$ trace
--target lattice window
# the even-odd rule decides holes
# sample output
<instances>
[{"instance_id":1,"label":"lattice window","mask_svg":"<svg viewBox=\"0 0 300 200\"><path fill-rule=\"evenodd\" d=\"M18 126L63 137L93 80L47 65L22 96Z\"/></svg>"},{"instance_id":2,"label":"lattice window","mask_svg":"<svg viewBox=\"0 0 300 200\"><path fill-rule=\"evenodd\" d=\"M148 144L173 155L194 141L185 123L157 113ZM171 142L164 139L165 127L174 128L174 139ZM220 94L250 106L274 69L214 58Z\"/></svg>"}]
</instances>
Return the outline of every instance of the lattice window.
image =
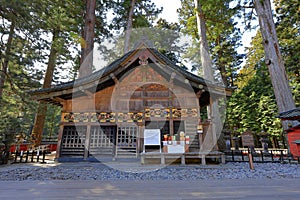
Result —
<instances>
[{"instance_id":1,"label":"lattice window","mask_svg":"<svg viewBox=\"0 0 300 200\"><path fill-rule=\"evenodd\" d=\"M92 126L91 129L90 143L90 147L113 147L114 143L115 143L116 131L116 127L114 126Z\"/></svg>"},{"instance_id":2,"label":"lattice window","mask_svg":"<svg viewBox=\"0 0 300 200\"><path fill-rule=\"evenodd\" d=\"M122 147L133 148L131 147L136 147L137 139L136 141L137 135L137 131L138 133L137 127L130 126L126 126L122 127L118 127L118 146Z\"/></svg>"},{"instance_id":3,"label":"lattice window","mask_svg":"<svg viewBox=\"0 0 300 200\"><path fill-rule=\"evenodd\" d=\"M87 130L86 126L65 126L64 129L62 139L62 147L65 148L83 147L85 144L86 134L86 130Z\"/></svg>"}]
</instances>

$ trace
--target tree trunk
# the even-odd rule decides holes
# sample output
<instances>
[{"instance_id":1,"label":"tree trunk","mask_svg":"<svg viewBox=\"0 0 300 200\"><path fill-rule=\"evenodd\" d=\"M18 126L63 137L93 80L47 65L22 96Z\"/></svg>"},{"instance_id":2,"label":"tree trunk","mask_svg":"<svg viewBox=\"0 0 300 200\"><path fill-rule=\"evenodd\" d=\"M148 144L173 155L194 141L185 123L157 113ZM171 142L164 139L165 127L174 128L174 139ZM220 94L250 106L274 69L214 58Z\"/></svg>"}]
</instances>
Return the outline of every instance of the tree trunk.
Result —
<instances>
[{"instance_id":1,"label":"tree trunk","mask_svg":"<svg viewBox=\"0 0 300 200\"><path fill-rule=\"evenodd\" d=\"M197 24L198 32L200 43L200 51L201 63L203 70L204 78L210 82L215 83L213 73L212 66L212 62L209 51L208 43L206 35L206 24L202 7L199 0L194 0L196 13ZM211 101L210 105L212 106L208 110L208 115L211 120L211 125L208 131L211 135L211 137L207 135L204 140L201 150L205 151L209 151L218 148L217 143L219 137L220 139L222 130L222 126L219 109L218 100L211 91L211 88L208 88L210 92ZM224 144L220 143L219 148L225 148L225 141Z\"/></svg>"},{"instance_id":2,"label":"tree trunk","mask_svg":"<svg viewBox=\"0 0 300 200\"><path fill-rule=\"evenodd\" d=\"M2 68L0 72L0 100L2 97L3 91L6 77L8 69L9 58L10 56L13 37L15 25L15 23L16 22L12 21L10 27L10 29L5 51L4 60L2 66Z\"/></svg>"},{"instance_id":3,"label":"tree trunk","mask_svg":"<svg viewBox=\"0 0 300 200\"><path fill-rule=\"evenodd\" d=\"M43 88L50 88L51 86L52 81L55 68L58 51L57 46L57 42L59 35L59 31L55 30L54 29L53 34L52 43L50 52L49 59L45 76L43 86ZM47 106L45 103L39 102L38 110L36 115L35 118L34 125L32 133L32 139L34 143L35 146L39 146L41 144L43 131L46 115L47 110Z\"/></svg>"},{"instance_id":4,"label":"tree trunk","mask_svg":"<svg viewBox=\"0 0 300 200\"><path fill-rule=\"evenodd\" d=\"M133 13L136 0L131 0L131 3L130 8L128 13L128 17L126 30L125 34L124 49L124 54L128 52L130 49L130 38L132 30Z\"/></svg>"},{"instance_id":5,"label":"tree trunk","mask_svg":"<svg viewBox=\"0 0 300 200\"><path fill-rule=\"evenodd\" d=\"M273 19L270 0L255 0L254 3L255 8L259 21L260 28L262 35L265 54L265 61L268 67L276 99L279 112L287 111L295 108L295 104L289 84L287 76L282 58L280 50L277 36L275 26ZM283 121L283 128L286 129L288 128L288 123Z\"/></svg>"},{"instance_id":6,"label":"tree trunk","mask_svg":"<svg viewBox=\"0 0 300 200\"><path fill-rule=\"evenodd\" d=\"M95 33L94 32L96 16L95 15L96 4L96 0L86 0L86 9L85 18L84 35L84 39L85 43L82 47L82 54L80 66L79 71L79 77L84 77L88 76L92 73L93 61L93 57L94 37Z\"/></svg>"},{"instance_id":7,"label":"tree trunk","mask_svg":"<svg viewBox=\"0 0 300 200\"><path fill-rule=\"evenodd\" d=\"M200 4L199 0L194 0L196 12L197 26L199 39L200 41L200 50L201 64L203 69L204 77L207 80L214 82L214 79L212 69L212 61L210 56L207 38L206 33L206 24L205 20L204 15L201 4Z\"/></svg>"}]
</instances>

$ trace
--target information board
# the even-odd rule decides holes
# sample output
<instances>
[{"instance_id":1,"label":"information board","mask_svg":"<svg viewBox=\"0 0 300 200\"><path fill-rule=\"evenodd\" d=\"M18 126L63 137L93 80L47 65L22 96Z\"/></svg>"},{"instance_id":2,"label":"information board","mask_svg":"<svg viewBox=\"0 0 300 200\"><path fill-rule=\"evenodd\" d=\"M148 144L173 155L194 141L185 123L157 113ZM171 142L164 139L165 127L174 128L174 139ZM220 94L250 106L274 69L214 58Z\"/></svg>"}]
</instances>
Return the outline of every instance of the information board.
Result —
<instances>
[{"instance_id":1,"label":"information board","mask_svg":"<svg viewBox=\"0 0 300 200\"><path fill-rule=\"evenodd\" d=\"M242 139L243 146L245 147L245 146L249 147L253 147L254 145L254 140L252 132L248 131L245 132L241 135Z\"/></svg>"},{"instance_id":2,"label":"information board","mask_svg":"<svg viewBox=\"0 0 300 200\"><path fill-rule=\"evenodd\" d=\"M144 145L161 145L161 136L160 129L145 129L144 132Z\"/></svg>"}]
</instances>

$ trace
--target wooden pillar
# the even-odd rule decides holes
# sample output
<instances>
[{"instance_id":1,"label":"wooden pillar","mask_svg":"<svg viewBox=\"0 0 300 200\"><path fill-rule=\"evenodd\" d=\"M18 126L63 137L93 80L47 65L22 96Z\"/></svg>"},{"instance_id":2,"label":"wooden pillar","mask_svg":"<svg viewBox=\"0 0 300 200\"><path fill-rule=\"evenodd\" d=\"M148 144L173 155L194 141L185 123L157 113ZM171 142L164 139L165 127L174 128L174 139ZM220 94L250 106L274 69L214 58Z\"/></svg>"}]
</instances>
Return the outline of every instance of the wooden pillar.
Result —
<instances>
[{"instance_id":1,"label":"wooden pillar","mask_svg":"<svg viewBox=\"0 0 300 200\"><path fill-rule=\"evenodd\" d=\"M117 156L118 152L118 137L120 136L118 136L120 124L119 122L116 127L115 140L113 147L113 161L115 161L118 155Z\"/></svg>"},{"instance_id":2,"label":"wooden pillar","mask_svg":"<svg viewBox=\"0 0 300 200\"><path fill-rule=\"evenodd\" d=\"M141 151L141 133L142 129L140 125L137 127L136 145L136 156L138 156Z\"/></svg>"},{"instance_id":3,"label":"wooden pillar","mask_svg":"<svg viewBox=\"0 0 300 200\"><path fill-rule=\"evenodd\" d=\"M211 133L208 134L211 134L213 146L213 150L217 150L217 143L216 128L216 124L217 126L215 119L214 113L215 109L214 111L216 105L213 105L217 102L214 102L212 97L210 97L209 116L209 117L211 120Z\"/></svg>"},{"instance_id":4,"label":"wooden pillar","mask_svg":"<svg viewBox=\"0 0 300 200\"><path fill-rule=\"evenodd\" d=\"M204 153L202 156L201 154L201 163L202 165L206 165L206 157Z\"/></svg>"},{"instance_id":5,"label":"wooden pillar","mask_svg":"<svg viewBox=\"0 0 300 200\"><path fill-rule=\"evenodd\" d=\"M91 129L91 125L89 124L88 123L87 127L85 143L84 154L84 160L85 160L87 159L89 155L90 145L90 141Z\"/></svg>"},{"instance_id":6,"label":"wooden pillar","mask_svg":"<svg viewBox=\"0 0 300 200\"><path fill-rule=\"evenodd\" d=\"M201 116L201 112L200 99L202 95L203 91L204 92L206 91L204 90L202 85L199 85L200 90L196 93L196 95L198 102L197 116L198 118L197 131L198 137L199 149L199 153L203 143L204 127L202 123ZM202 129L202 134L200 131L199 133L201 127Z\"/></svg>"},{"instance_id":7,"label":"wooden pillar","mask_svg":"<svg viewBox=\"0 0 300 200\"><path fill-rule=\"evenodd\" d=\"M63 124L60 124L59 128L58 139L57 144L56 155L56 159L60 157L60 153L62 138L64 126Z\"/></svg>"},{"instance_id":8,"label":"wooden pillar","mask_svg":"<svg viewBox=\"0 0 300 200\"><path fill-rule=\"evenodd\" d=\"M173 72L172 71L169 83L169 88L168 92L169 102L170 113L169 122L169 126L170 134L173 135L174 135L174 128L172 108L174 108L173 103L173 101L176 97L174 93L173 94L174 88L174 79L176 75L176 74L177 73Z\"/></svg>"},{"instance_id":9,"label":"wooden pillar","mask_svg":"<svg viewBox=\"0 0 300 200\"><path fill-rule=\"evenodd\" d=\"M170 117L169 123L169 127L171 135L174 135L174 121L172 117Z\"/></svg>"}]
</instances>

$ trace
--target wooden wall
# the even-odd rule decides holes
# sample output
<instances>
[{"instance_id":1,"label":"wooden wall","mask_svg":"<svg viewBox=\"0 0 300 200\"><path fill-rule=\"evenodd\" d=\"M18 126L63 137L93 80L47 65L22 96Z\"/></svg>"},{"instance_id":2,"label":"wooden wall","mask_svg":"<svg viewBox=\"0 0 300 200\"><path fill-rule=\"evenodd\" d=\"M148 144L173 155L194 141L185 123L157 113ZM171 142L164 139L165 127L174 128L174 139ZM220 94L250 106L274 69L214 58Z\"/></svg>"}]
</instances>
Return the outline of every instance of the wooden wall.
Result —
<instances>
[{"instance_id":1,"label":"wooden wall","mask_svg":"<svg viewBox=\"0 0 300 200\"><path fill-rule=\"evenodd\" d=\"M143 109L155 106L169 108L167 107L178 108L195 108L199 109L199 100L191 89L184 88L179 85L175 84L169 80L167 80L157 72L149 66L140 66L125 74L118 80L114 86L111 86L97 92L92 96L87 95L70 100L68 100L63 108L64 112L95 112L134 111L145 111Z\"/></svg>"}]
</instances>

